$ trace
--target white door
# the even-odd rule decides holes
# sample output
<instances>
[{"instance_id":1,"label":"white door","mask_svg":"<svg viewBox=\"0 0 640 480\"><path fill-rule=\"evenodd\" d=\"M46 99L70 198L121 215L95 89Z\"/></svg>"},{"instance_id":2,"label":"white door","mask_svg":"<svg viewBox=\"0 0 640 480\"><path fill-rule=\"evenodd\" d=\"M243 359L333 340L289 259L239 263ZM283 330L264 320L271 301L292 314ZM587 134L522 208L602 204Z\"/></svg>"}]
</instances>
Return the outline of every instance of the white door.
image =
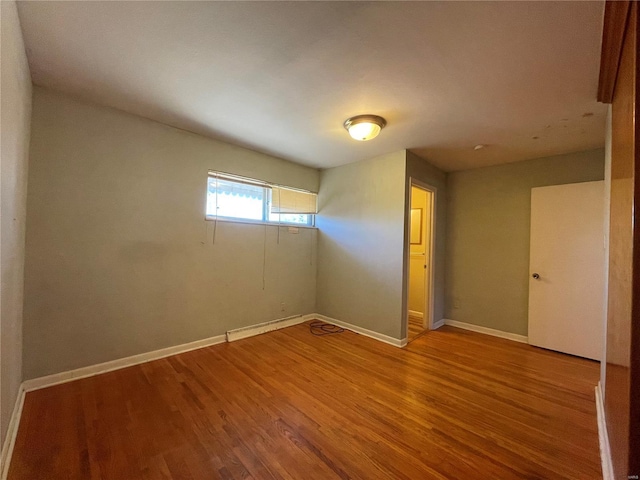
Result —
<instances>
[{"instance_id":1,"label":"white door","mask_svg":"<svg viewBox=\"0 0 640 480\"><path fill-rule=\"evenodd\" d=\"M531 217L528 338L530 344L549 349L592 359L600 359L602 348L604 293L604 181L533 188L531 195Z\"/></svg>"}]
</instances>

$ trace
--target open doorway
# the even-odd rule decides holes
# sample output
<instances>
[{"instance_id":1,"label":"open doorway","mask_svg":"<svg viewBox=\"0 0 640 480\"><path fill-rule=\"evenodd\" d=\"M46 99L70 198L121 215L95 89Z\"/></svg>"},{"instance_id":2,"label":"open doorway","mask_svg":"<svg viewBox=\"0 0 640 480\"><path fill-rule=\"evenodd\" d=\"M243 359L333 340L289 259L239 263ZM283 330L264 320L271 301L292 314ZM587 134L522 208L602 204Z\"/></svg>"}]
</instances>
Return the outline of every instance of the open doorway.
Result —
<instances>
[{"instance_id":1,"label":"open doorway","mask_svg":"<svg viewBox=\"0 0 640 480\"><path fill-rule=\"evenodd\" d=\"M407 300L408 309L407 322L407 341L411 342L432 328L433 308L433 265L435 194L436 189L411 178L409 225L409 258Z\"/></svg>"}]
</instances>

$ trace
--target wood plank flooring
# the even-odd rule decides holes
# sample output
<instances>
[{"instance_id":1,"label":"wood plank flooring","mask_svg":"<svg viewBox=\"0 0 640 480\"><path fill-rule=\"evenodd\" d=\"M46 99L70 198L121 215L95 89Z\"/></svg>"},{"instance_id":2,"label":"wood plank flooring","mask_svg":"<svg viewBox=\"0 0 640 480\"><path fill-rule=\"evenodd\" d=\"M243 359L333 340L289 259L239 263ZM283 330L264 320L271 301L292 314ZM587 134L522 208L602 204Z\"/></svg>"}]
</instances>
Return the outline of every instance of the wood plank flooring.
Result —
<instances>
[{"instance_id":1,"label":"wood plank flooring","mask_svg":"<svg viewBox=\"0 0 640 480\"><path fill-rule=\"evenodd\" d=\"M408 319L408 339L407 337L408 342L411 342L426 332L426 331L423 325L423 319L417 317L409 316Z\"/></svg>"},{"instance_id":2,"label":"wood plank flooring","mask_svg":"<svg viewBox=\"0 0 640 480\"><path fill-rule=\"evenodd\" d=\"M312 336L307 325L303 324L228 344L224 344L28 393L9 474L9 480L60 479L351 479L601 479L593 389L598 379L598 363L450 327L429 331L403 350L347 331L338 335Z\"/></svg>"}]
</instances>

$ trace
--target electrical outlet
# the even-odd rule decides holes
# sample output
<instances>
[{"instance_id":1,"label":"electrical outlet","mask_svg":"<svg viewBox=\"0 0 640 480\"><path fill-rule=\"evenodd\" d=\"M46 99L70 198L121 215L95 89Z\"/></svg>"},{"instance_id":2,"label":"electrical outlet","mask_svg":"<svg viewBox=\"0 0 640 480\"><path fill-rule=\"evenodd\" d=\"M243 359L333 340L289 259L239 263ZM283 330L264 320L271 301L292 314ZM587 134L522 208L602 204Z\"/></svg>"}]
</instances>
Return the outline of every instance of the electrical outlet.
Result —
<instances>
[{"instance_id":1,"label":"electrical outlet","mask_svg":"<svg viewBox=\"0 0 640 480\"><path fill-rule=\"evenodd\" d=\"M459 309L460 307L460 299L456 297L453 302L453 308L455 309Z\"/></svg>"},{"instance_id":2,"label":"electrical outlet","mask_svg":"<svg viewBox=\"0 0 640 480\"><path fill-rule=\"evenodd\" d=\"M286 310L286 306L285 302L281 302L280 306L281 312L285 312Z\"/></svg>"}]
</instances>

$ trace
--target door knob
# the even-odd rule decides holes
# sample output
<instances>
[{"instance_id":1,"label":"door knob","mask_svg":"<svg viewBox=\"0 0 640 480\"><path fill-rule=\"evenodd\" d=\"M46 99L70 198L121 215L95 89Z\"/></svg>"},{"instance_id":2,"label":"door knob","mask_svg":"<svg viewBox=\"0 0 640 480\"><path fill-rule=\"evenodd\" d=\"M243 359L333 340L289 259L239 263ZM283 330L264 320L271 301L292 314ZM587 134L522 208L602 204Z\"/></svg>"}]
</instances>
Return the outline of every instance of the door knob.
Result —
<instances>
[{"instance_id":1,"label":"door knob","mask_svg":"<svg viewBox=\"0 0 640 480\"><path fill-rule=\"evenodd\" d=\"M540 275L537 273L533 273L532 276L534 279L538 280L540 279Z\"/></svg>"}]
</instances>

